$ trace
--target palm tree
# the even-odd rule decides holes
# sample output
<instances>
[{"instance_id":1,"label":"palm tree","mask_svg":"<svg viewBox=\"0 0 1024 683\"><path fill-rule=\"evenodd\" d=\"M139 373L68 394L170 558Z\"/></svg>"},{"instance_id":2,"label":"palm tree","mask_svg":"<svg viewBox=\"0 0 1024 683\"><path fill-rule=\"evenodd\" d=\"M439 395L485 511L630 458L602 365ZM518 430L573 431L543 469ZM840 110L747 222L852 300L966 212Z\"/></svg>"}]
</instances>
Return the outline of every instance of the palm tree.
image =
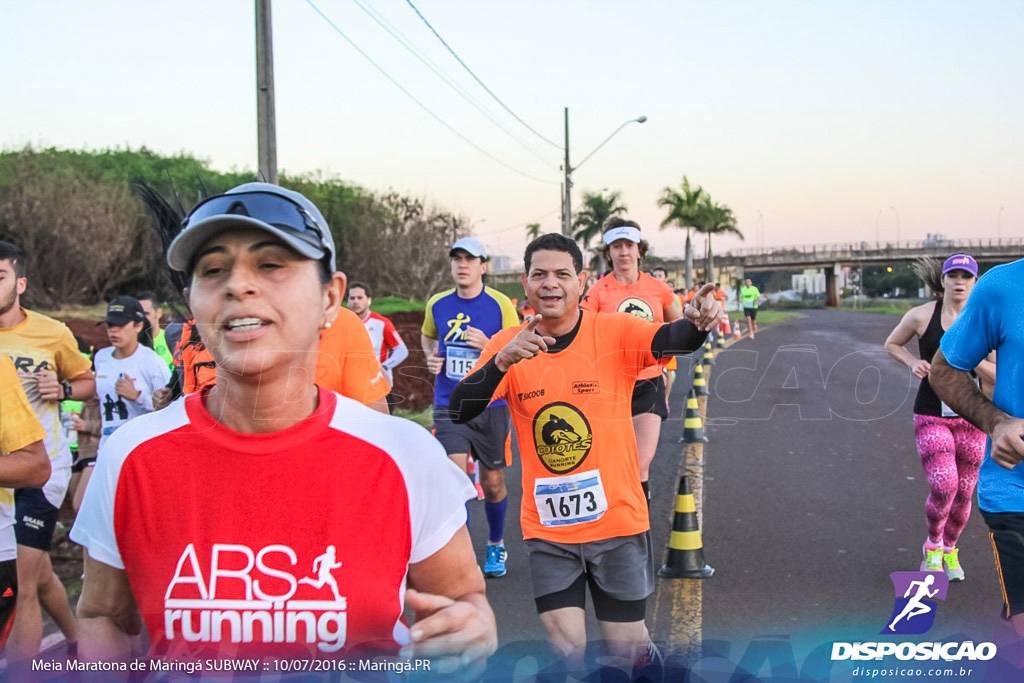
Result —
<instances>
[{"instance_id":1,"label":"palm tree","mask_svg":"<svg viewBox=\"0 0 1024 683\"><path fill-rule=\"evenodd\" d=\"M713 202L709 196L705 195L699 206L697 224L694 229L708 236L706 259L706 273L708 282L714 282L714 271L712 249L712 235L719 234L736 234L741 240L745 237L737 227L735 218L732 211L728 206Z\"/></svg>"},{"instance_id":2,"label":"palm tree","mask_svg":"<svg viewBox=\"0 0 1024 683\"><path fill-rule=\"evenodd\" d=\"M534 222L536 223L531 223L526 226L526 230L528 239L532 240L537 238L540 234L541 224Z\"/></svg>"},{"instance_id":3,"label":"palm tree","mask_svg":"<svg viewBox=\"0 0 1024 683\"><path fill-rule=\"evenodd\" d=\"M684 174L681 187L682 192L670 187L663 188L662 193L658 200L659 207L667 207L669 211L668 216L659 224L662 229L670 225L686 229L685 256L685 279L687 289L693 285L692 269L692 247L690 230L697 227L697 222L700 218L700 207L702 199L708 195L701 187L691 188L688 179Z\"/></svg>"},{"instance_id":4,"label":"palm tree","mask_svg":"<svg viewBox=\"0 0 1024 683\"><path fill-rule=\"evenodd\" d=\"M582 208L574 213L572 225L574 229L573 238L580 243L584 251L590 250L590 241L602 234L604 225L608 219L623 214L627 211L627 207L621 203L621 191L614 191L607 194L602 193L584 192Z\"/></svg>"}]
</instances>

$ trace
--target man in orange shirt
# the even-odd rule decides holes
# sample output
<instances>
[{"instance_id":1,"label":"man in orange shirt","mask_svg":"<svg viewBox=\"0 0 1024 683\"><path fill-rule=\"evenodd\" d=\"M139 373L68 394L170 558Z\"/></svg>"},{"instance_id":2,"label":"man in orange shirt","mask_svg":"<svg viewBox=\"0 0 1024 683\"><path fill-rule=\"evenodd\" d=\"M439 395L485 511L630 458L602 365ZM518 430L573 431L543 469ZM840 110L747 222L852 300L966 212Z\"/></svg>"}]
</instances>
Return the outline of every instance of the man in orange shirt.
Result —
<instances>
[{"instance_id":1,"label":"man in orange shirt","mask_svg":"<svg viewBox=\"0 0 1024 683\"><path fill-rule=\"evenodd\" d=\"M574 240L552 233L535 239L526 249L523 282L527 299L538 314L528 323L499 332L491 338L470 375L457 385L450 396L450 408L462 423L480 414L493 397L507 400L519 439L523 476L521 521L527 545L536 605L555 653L577 663L586 649L585 596L588 584L603 640L627 673L639 675L660 658L644 623L647 596L653 591L653 565L647 506L639 475L630 404L635 375L672 352L689 352L701 347L708 331L720 322L722 311L706 287L697 295L697 307L687 307L684 318L667 325L653 324L629 315L596 313L579 308L579 299L588 275L582 269L582 255Z\"/></svg>"}]
</instances>

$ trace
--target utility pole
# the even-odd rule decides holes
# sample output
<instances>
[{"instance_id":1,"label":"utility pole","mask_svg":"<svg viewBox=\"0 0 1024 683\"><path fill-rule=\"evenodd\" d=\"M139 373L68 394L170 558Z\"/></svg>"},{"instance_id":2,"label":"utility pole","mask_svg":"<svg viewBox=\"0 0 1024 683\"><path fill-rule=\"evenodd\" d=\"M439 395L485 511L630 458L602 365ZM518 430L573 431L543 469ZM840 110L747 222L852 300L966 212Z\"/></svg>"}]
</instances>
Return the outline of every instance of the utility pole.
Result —
<instances>
[{"instance_id":1,"label":"utility pole","mask_svg":"<svg viewBox=\"0 0 1024 683\"><path fill-rule=\"evenodd\" d=\"M258 161L261 180L275 185L278 181L276 147L276 123L274 89L271 8L271 0L255 0L257 95L258 139Z\"/></svg>"},{"instance_id":2,"label":"utility pole","mask_svg":"<svg viewBox=\"0 0 1024 683\"><path fill-rule=\"evenodd\" d=\"M572 236L571 192L572 184L571 176L572 168L570 164L569 151L569 126L568 107L564 107L565 142L564 183L563 220L562 231L563 235L570 237Z\"/></svg>"}]
</instances>

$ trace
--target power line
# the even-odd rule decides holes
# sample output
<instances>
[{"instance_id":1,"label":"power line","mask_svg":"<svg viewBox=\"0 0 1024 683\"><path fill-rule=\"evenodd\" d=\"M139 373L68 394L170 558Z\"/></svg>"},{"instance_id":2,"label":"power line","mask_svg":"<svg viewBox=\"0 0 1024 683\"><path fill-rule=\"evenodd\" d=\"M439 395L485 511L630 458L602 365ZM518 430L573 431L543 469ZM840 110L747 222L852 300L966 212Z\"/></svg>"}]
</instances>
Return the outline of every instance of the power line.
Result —
<instances>
[{"instance_id":1,"label":"power line","mask_svg":"<svg viewBox=\"0 0 1024 683\"><path fill-rule=\"evenodd\" d=\"M520 123L535 135L557 149L562 150L562 145L554 142L541 134L530 126L510 109L500 98L487 87L455 52L430 23L416 7L411 0L406 0L407 3L426 25L448 51L485 91L507 112Z\"/></svg>"},{"instance_id":2,"label":"power line","mask_svg":"<svg viewBox=\"0 0 1024 683\"><path fill-rule=\"evenodd\" d=\"M447 75L414 45L392 24L371 6L361 0L352 0L356 5L386 32L451 88L468 103L523 148L553 170L559 168L531 148L510 130L500 122L471 97L467 91Z\"/></svg>"},{"instance_id":3,"label":"power line","mask_svg":"<svg viewBox=\"0 0 1024 683\"><path fill-rule=\"evenodd\" d=\"M379 65L350 38L310 0L306 0L307 4L337 33L354 49L387 79L429 115L452 133L482 154L499 164L520 175L545 184L553 185L558 183L529 174L510 165L491 154L476 144L445 121L405 88L401 84Z\"/></svg>"}]
</instances>

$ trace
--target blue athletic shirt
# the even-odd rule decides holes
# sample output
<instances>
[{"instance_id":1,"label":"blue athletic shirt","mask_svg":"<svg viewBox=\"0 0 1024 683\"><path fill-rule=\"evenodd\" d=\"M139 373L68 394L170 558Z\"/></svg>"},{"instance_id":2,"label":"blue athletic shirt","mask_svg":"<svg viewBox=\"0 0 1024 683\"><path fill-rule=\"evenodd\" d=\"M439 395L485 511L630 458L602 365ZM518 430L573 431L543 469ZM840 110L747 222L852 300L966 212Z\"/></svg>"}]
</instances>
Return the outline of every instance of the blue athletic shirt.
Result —
<instances>
[{"instance_id":1,"label":"blue athletic shirt","mask_svg":"<svg viewBox=\"0 0 1024 683\"><path fill-rule=\"evenodd\" d=\"M1024 259L990 269L979 279L961 313L942 338L940 347L950 366L965 371L973 370L992 350L997 351L997 372L993 398L995 405L1012 417L1024 418L1024 388L1020 379L1024 376L1024 308L1019 295L1020 283L1024 281ZM980 508L989 513L1024 512L1024 464L1008 471L993 461L990 455L991 443L990 439L980 471L977 489Z\"/></svg>"},{"instance_id":2,"label":"blue athletic shirt","mask_svg":"<svg viewBox=\"0 0 1024 683\"><path fill-rule=\"evenodd\" d=\"M455 288L438 293L427 302L422 332L426 336L438 340L438 354L445 359L444 369L435 377L434 405L448 406L450 393L459 380L467 374L480 356L481 350L469 346L465 339L465 328L470 326L479 329L489 337L506 328L519 325L519 317L510 299L499 291L485 286L481 293L475 297L466 299L459 297ZM503 401L495 401L490 405L504 405Z\"/></svg>"}]
</instances>

